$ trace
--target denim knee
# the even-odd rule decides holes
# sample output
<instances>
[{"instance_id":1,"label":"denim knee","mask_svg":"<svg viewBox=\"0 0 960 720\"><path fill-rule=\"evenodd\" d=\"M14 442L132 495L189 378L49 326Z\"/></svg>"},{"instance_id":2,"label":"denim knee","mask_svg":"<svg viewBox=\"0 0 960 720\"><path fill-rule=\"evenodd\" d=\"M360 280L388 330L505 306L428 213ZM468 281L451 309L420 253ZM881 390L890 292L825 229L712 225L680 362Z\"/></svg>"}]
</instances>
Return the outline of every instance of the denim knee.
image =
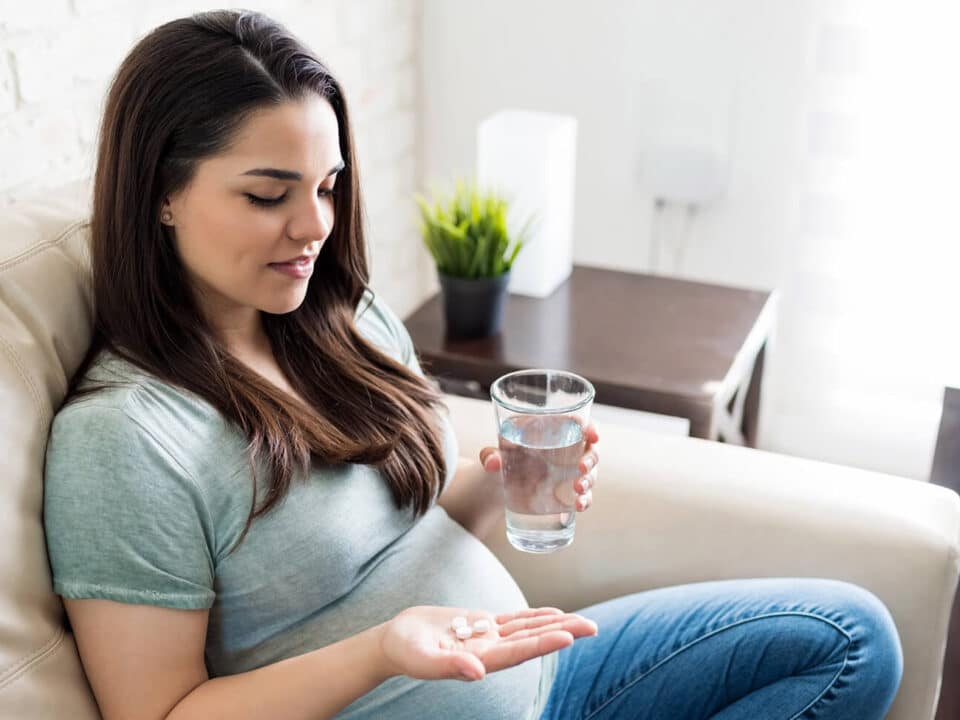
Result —
<instances>
[{"instance_id":1,"label":"denim knee","mask_svg":"<svg viewBox=\"0 0 960 720\"><path fill-rule=\"evenodd\" d=\"M831 581L828 616L849 634L851 642L847 665L835 685L835 689L847 685L856 686L856 694L862 697L873 697L879 706L889 706L898 690L903 670L903 656L899 635L889 610L878 597L868 590L855 584L841 581Z\"/></svg>"},{"instance_id":2,"label":"denim knee","mask_svg":"<svg viewBox=\"0 0 960 720\"><path fill-rule=\"evenodd\" d=\"M860 586L850 583L844 583L847 592L846 607L840 606L857 619L857 624L863 627L865 631L864 642L869 649L877 665L883 665L882 677L887 683L898 686L901 679L903 667L903 657L900 639L895 623L887 607L875 594ZM886 662L880 663L880 658Z\"/></svg>"}]
</instances>

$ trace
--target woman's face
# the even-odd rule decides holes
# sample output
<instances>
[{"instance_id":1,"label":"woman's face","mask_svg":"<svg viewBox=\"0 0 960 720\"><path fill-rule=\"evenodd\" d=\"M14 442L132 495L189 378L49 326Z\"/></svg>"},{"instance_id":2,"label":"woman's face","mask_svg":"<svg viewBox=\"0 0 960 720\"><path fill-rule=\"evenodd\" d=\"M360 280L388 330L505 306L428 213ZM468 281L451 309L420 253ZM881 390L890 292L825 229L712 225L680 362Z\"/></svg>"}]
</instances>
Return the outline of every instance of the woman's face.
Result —
<instances>
[{"instance_id":1,"label":"woman's face","mask_svg":"<svg viewBox=\"0 0 960 720\"><path fill-rule=\"evenodd\" d=\"M257 326L260 311L278 314L294 311L304 299L314 262L334 223L333 187L342 164L337 117L328 101L312 92L306 99L258 111L242 127L231 150L201 162L189 187L169 197L163 209L171 211L176 245L204 312L215 327L229 333L244 333Z\"/></svg>"}]
</instances>

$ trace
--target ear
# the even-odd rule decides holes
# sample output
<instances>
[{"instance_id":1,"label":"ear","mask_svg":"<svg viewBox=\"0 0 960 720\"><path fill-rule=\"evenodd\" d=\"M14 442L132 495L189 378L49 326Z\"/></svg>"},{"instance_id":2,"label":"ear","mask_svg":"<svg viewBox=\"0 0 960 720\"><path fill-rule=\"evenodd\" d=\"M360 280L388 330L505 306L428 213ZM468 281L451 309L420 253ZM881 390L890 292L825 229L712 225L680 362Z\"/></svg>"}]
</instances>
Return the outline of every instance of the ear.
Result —
<instances>
[{"instance_id":1,"label":"ear","mask_svg":"<svg viewBox=\"0 0 960 720\"><path fill-rule=\"evenodd\" d=\"M169 198L165 198L161 206L160 215L160 222L165 225L172 227L174 225L172 207Z\"/></svg>"}]
</instances>

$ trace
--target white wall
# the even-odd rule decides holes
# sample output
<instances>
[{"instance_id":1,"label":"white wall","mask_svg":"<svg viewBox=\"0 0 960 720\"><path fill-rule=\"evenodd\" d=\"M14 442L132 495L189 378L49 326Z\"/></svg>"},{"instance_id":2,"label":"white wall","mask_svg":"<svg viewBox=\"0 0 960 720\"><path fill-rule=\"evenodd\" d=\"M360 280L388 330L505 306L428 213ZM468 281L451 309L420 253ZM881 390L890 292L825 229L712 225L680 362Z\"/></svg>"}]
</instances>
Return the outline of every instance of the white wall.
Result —
<instances>
[{"instance_id":1,"label":"white wall","mask_svg":"<svg viewBox=\"0 0 960 720\"><path fill-rule=\"evenodd\" d=\"M476 126L481 119L506 106L575 114L578 119L578 141L575 224L575 254L583 261L583 249L590 245L594 264L638 266L632 242L624 242L622 220L634 196L631 167L625 160L633 145L624 95L629 81L627 39L631 31L621 19L627 2L598 3L599 12L584 12L584 4L543 0L481 2L426 0L423 14L424 168L425 180L446 180L460 173L473 173ZM629 257L623 257L623 248L630 248Z\"/></svg>"},{"instance_id":2,"label":"white wall","mask_svg":"<svg viewBox=\"0 0 960 720\"><path fill-rule=\"evenodd\" d=\"M100 109L108 83L126 52L149 30L166 21L198 11L230 6L215 2L124 0L0 0L0 205L92 174ZM270 14L307 42L342 80L352 109L371 232L373 283L400 314L410 311L422 296L420 241L413 225L410 192L417 182L417 100L419 76L419 0L261 0L240 5Z\"/></svg>"},{"instance_id":3,"label":"white wall","mask_svg":"<svg viewBox=\"0 0 960 720\"><path fill-rule=\"evenodd\" d=\"M726 191L720 201L703 209L691 225L684 265L674 273L692 279L781 291L780 319L766 377L760 443L764 448L921 478L928 474L944 382L960 380L960 356L944 310L956 297L932 291L945 277L914 275L909 292L902 293L898 271L911 272L913 237L883 235L885 214L896 200L895 184L875 197L836 185L843 164L882 173L884 166L849 151L861 128L890 113L901 91L920 104L939 80L949 86L950 58L923 57L923 35L945 5L929 0L907 18L891 4L846 1L676 0L598 0L593 3L539 0L425 0L423 14L423 173L426 183L473 172L476 126L486 115L507 107L575 114L579 121L574 246L575 262L632 271L647 270L653 208L644 163L647 151L661 143L682 142L710 146L726 157ZM903 63L918 62L917 72L892 76L889 99L850 109L896 65L878 62L883 52ZM923 227L958 228L947 206L916 206L905 217L936 217ZM957 260L948 244L925 245L927 272ZM886 125L903 159L923 130ZM896 27L921 18L914 44L899 54ZM872 223L838 226L837 215L848 216L853 205L870 206ZM889 156L878 140L869 148L873 158ZM908 81L916 73L926 78L922 91ZM887 263L876 264L878 247L885 247ZM935 123L942 135L948 122Z\"/></svg>"},{"instance_id":4,"label":"white wall","mask_svg":"<svg viewBox=\"0 0 960 720\"><path fill-rule=\"evenodd\" d=\"M956 212L959 110L949 102L960 50L950 36L952 3L922 0L910 5L849 0L799 0L782 4L759 0L597 0L589 5L569 0L264 0L246 5L272 14L305 39L341 76L354 112L371 233L374 284L403 316L436 289L435 272L416 231L411 190L473 171L476 123L504 106L575 114L579 120L574 249L575 262L635 271L646 270L651 230L651 203L644 154L659 142L680 141L711 145L729 157L727 192L720 202L702 211L692 225L685 263L675 274L692 279L781 290L780 323L765 388L760 444L770 449L922 478L928 473L944 384L960 385L960 333L953 331L960 224ZM143 0L0 0L0 206L91 173L100 105L109 78L134 40L163 21L220 4L178 1L151 4Z\"/></svg>"}]
</instances>

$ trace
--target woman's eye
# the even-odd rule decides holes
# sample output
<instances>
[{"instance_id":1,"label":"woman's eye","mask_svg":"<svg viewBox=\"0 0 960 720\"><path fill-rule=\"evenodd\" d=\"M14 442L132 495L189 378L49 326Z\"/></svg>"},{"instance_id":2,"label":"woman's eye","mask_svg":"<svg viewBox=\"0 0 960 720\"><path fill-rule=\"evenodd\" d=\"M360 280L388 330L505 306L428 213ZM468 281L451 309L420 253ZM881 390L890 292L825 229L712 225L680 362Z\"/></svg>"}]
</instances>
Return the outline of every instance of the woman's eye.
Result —
<instances>
[{"instance_id":1,"label":"woman's eye","mask_svg":"<svg viewBox=\"0 0 960 720\"><path fill-rule=\"evenodd\" d=\"M245 195L252 204L264 206L273 206L279 204L286 197L286 193L276 198L263 198L252 194L246 193Z\"/></svg>"},{"instance_id":2,"label":"woman's eye","mask_svg":"<svg viewBox=\"0 0 960 720\"><path fill-rule=\"evenodd\" d=\"M245 194L251 204L262 206L274 206L280 204L286 197L286 193L276 198L264 198L246 192ZM334 188L320 188L318 191L318 195L322 197L332 196L334 193Z\"/></svg>"}]
</instances>

